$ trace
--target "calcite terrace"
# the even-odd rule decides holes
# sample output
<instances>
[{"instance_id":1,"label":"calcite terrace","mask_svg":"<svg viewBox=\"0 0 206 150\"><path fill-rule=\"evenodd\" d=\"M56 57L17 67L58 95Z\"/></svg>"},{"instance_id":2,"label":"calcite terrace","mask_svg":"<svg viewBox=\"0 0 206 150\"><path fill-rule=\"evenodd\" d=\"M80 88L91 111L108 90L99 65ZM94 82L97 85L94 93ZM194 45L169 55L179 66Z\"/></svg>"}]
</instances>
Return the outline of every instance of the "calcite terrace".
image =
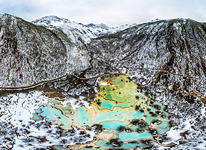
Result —
<instances>
[{"instance_id":1,"label":"calcite terrace","mask_svg":"<svg viewBox=\"0 0 206 150\"><path fill-rule=\"evenodd\" d=\"M51 121L57 124L66 131L75 128L86 130L90 128L99 129L96 133L95 138L91 142L80 145L82 149L87 149L91 148L91 149L99 147L106 149L112 148L117 149L119 148L124 149L132 149L137 147L141 148L145 148L151 146L151 145L143 141L156 141L155 139L160 136L164 133L170 130L170 120L168 119L169 115L168 113L164 111L164 106L160 103L155 101L151 95L143 93L139 87L128 77L124 75L107 75L103 76L98 80L99 88L99 92L95 96L94 100L90 103L90 107L88 108L84 106L79 107L77 110L73 110L71 105L72 104L68 103L63 107L61 101L55 100L50 101L48 105L41 106L34 114L33 119L37 121L41 118L45 116L47 121Z\"/></svg>"}]
</instances>

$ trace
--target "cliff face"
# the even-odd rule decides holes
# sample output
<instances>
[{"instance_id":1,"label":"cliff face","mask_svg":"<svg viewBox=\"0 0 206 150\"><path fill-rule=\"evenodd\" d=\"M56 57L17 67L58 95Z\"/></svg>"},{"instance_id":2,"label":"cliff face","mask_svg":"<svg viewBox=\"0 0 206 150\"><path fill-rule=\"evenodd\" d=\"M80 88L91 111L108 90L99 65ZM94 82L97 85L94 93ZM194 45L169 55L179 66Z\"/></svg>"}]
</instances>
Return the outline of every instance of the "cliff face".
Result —
<instances>
[{"instance_id":1,"label":"cliff face","mask_svg":"<svg viewBox=\"0 0 206 150\"><path fill-rule=\"evenodd\" d=\"M62 75L66 73L67 65L65 62L67 62L67 50L64 44L56 34L45 28L41 26L37 26L31 23L25 21L19 18L14 17L9 15L3 15L0 19L0 55L0 69L1 67L0 75L0 80L1 86L15 86L26 85L37 82L41 80L54 78Z\"/></svg>"}]
</instances>

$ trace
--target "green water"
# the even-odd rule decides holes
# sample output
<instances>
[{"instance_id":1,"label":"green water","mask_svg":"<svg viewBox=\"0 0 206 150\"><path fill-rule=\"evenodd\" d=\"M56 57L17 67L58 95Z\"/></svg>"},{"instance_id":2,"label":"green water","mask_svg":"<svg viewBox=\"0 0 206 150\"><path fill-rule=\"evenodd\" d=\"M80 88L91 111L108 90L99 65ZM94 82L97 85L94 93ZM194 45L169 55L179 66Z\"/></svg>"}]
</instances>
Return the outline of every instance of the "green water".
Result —
<instances>
[{"instance_id":1,"label":"green water","mask_svg":"<svg viewBox=\"0 0 206 150\"><path fill-rule=\"evenodd\" d=\"M141 139L146 139L153 138L153 136L148 132L150 131L146 131L142 133L133 132L129 133L124 131L125 132L121 132L117 133L118 136L120 141L133 141Z\"/></svg>"},{"instance_id":2,"label":"green water","mask_svg":"<svg viewBox=\"0 0 206 150\"><path fill-rule=\"evenodd\" d=\"M71 129L72 126L76 126L80 128L84 126L90 127L95 124L100 124L103 128L103 133L107 134L111 133L115 135L120 143L121 146L114 147L114 145L109 144L108 139L99 139L95 144L104 150L104 147L116 149L120 148L125 149L133 149L133 148L145 146L145 144L138 142L133 143L129 143L129 141L138 141L142 139L153 139L153 135L149 132L149 128L150 129L156 130L159 135L163 134L170 129L169 119L168 118L169 114L164 111L164 107L162 104L155 101L151 99L151 96L141 93L136 84L132 81L125 75L119 75L111 77L107 77L103 79L99 79L100 85L100 92L95 95L94 101L91 102L89 109L83 106L80 107L74 112L69 102L66 106L62 106L60 102L53 100L50 103L54 104L51 106L43 106L36 110L33 116L33 120L40 120L41 116L46 118L46 120L56 122L62 129ZM71 118L74 118L74 125ZM160 115L164 113L164 118ZM87 148L83 148L86 150Z\"/></svg>"}]
</instances>

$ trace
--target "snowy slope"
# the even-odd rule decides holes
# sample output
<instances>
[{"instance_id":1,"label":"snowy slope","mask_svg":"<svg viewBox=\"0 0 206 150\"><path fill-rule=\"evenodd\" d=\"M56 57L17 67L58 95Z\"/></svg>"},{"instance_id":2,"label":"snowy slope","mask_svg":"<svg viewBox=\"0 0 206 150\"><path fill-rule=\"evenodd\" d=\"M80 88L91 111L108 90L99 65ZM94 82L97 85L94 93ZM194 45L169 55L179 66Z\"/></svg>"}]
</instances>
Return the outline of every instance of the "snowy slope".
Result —
<instances>
[{"instance_id":1,"label":"snowy slope","mask_svg":"<svg viewBox=\"0 0 206 150\"><path fill-rule=\"evenodd\" d=\"M75 43L77 39L77 36L79 36L87 43L89 43L91 38L95 38L102 35L114 33L125 29L131 27L135 25L136 24L130 25L124 25L117 27L109 27L104 24L96 24L90 23L92 24L85 25L81 23L77 23L73 21L71 21L65 18L60 18L56 16L47 16L40 19L38 19L32 22L33 23L37 25L42 25L48 28L49 29L54 30L55 28L59 28L70 37L72 37L72 41Z\"/></svg>"},{"instance_id":2,"label":"snowy slope","mask_svg":"<svg viewBox=\"0 0 206 150\"><path fill-rule=\"evenodd\" d=\"M45 28L40 26L36 26L33 24L16 17L7 14L3 14L0 18L0 70L0 86L17 86L29 84L32 84L41 80L55 78L67 73L67 67L66 63L67 59L67 51L63 43L54 33L49 30Z\"/></svg>"}]
</instances>

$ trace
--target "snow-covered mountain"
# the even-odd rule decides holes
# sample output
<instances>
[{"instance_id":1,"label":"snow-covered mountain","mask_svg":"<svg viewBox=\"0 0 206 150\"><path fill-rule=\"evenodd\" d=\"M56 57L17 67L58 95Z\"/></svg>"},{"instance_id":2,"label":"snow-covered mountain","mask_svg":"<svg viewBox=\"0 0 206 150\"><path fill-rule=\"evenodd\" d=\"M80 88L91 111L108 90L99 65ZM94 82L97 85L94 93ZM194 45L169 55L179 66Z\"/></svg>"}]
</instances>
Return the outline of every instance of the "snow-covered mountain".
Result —
<instances>
[{"instance_id":1,"label":"snow-covered mountain","mask_svg":"<svg viewBox=\"0 0 206 150\"><path fill-rule=\"evenodd\" d=\"M0 64L1 71L0 72L0 82L1 86L17 86L35 83L43 79L48 79L54 78L66 73L66 66L65 62L67 61L67 50L63 42L51 31L41 26L37 26L31 23L25 21L19 18L6 14L5 14L0 17Z\"/></svg>"},{"instance_id":2,"label":"snow-covered mountain","mask_svg":"<svg viewBox=\"0 0 206 150\"><path fill-rule=\"evenodd\" d=\"M135 76L134 72L122 66L133 67L162 68L171 72L185 75L198 76L205 78L204 70L204 61L199 61L205 59L205 25L189 19L158 20L138 25L128 25L115 28L110 28L103 24L97 25L93 24L85 25L54 16L47 16L30 23L16 17L6 14L0 16L1 58L1 86L13 86L28 85L43 80L55 78L67 74L80 74L82 71L87 70L85 76L91 76L106 72L125 71L131 76ZM168 64L173 66L168 68ZM199 72L195 68L200 68ZM179 78L177 75L173 78ZM154 76L150 73L150 77Z\"/></svg>"},{"instance_id":3,"label":"snow-covered mountain","mask_svg":"<svg viewBox=\"0 0 206 150\"><path fill-rule=\"evenodd\" d=\"M38 19L31 22L37 25L42 25L49 29L54 30L57 28L61 29L64 33L66 33L68 37L71 37L71 41L75 43L79 39L76 39L80 36L86 43L89 43L91 40L91 38L97 38L97 37L102 35L114 33L125 29L131 27L135 25L136 24L130 25L124 25L117 27L109 27L104 24L93 24L93 23L85 25L81 23L77 23L73 21L71 21L65 18L60 18L56 16L47 16L40 19Z\"/></svg>"}]
</instances>

